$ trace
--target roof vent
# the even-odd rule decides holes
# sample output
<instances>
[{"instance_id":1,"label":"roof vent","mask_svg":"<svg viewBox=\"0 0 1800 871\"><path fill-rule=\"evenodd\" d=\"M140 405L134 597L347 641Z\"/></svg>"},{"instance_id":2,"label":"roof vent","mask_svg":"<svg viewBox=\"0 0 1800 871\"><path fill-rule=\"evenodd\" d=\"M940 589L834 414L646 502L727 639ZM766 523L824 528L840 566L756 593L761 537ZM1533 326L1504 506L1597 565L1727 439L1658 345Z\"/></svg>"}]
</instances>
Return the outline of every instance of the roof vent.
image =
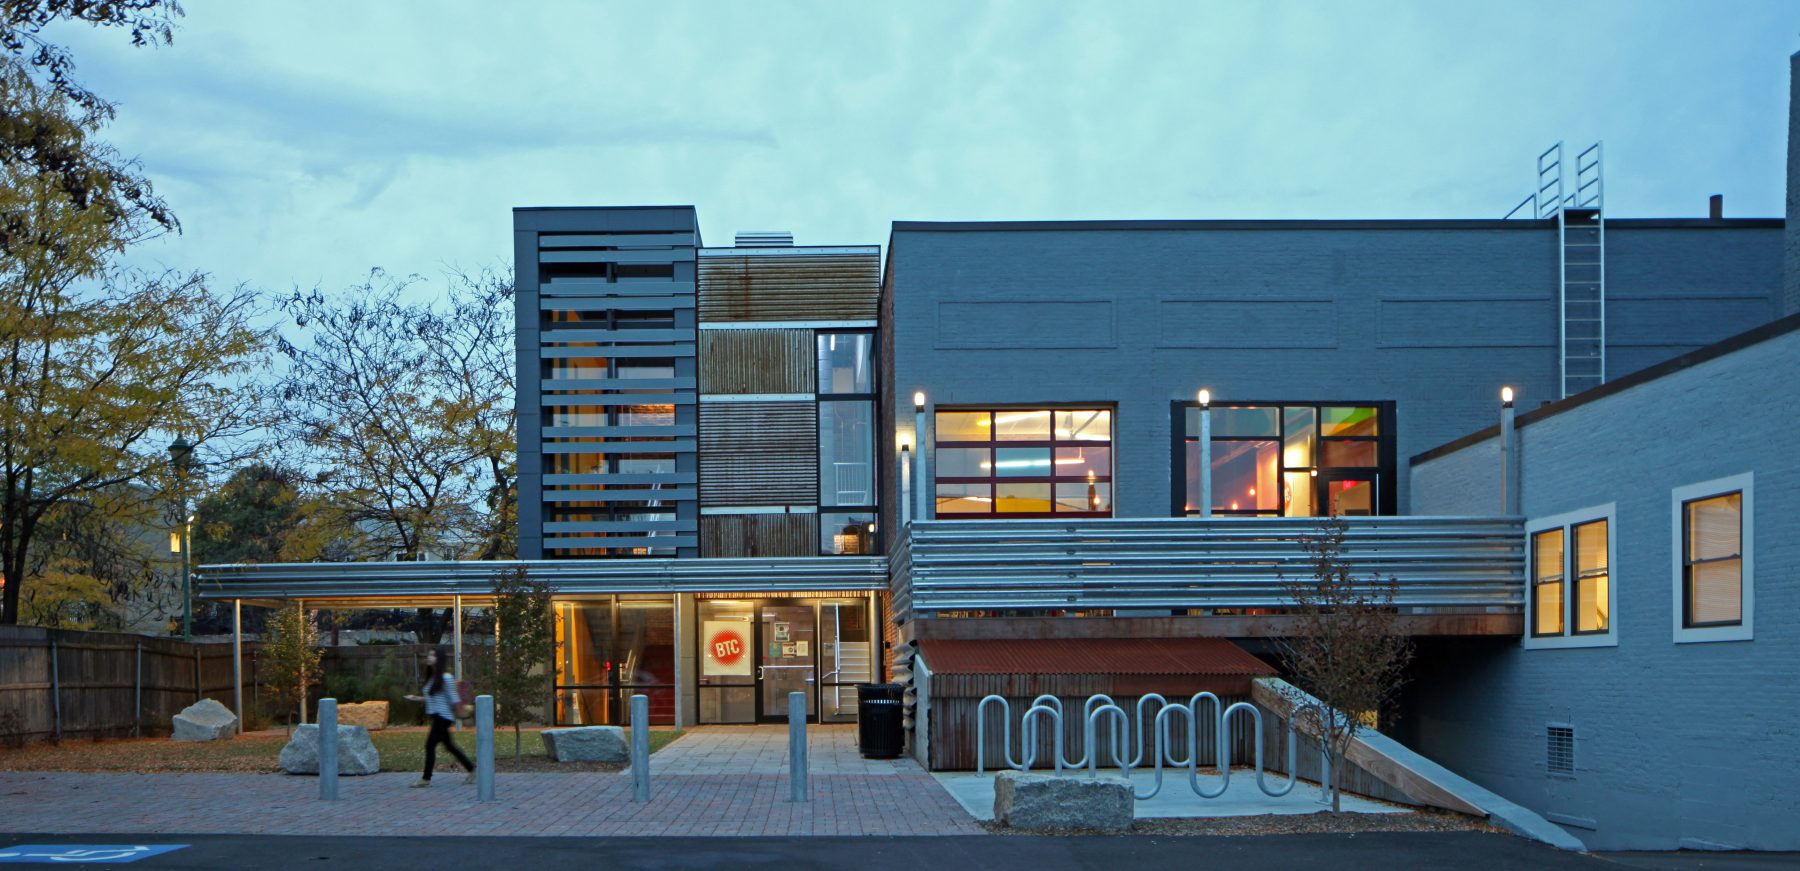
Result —
<instances>
[{"instance_id":1,"label":"roof vent","mask_svg":"<svg viewBox=\"0 0 1800 871\"><path fill-rule=\"evenodd\" d=\"M792 233L788 231L749 231L736 233L735 242L736 247L793 247L794 243Z\"/></svg>"}]
</instances>

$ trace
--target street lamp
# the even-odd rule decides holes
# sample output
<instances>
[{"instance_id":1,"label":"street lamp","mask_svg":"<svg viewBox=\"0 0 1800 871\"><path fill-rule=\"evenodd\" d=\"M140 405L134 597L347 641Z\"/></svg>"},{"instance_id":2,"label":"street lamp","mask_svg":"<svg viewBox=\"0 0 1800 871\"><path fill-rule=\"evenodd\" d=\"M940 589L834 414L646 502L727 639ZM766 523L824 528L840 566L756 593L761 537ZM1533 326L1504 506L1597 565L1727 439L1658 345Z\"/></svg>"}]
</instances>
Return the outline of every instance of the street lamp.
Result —
<instances>
[{"instance_id":1,"label":"street lamp","mask_svg":"<svg viewBox=\"0 0 1800 871\"><path fill-rule=\"evenodd\" d=\"M186 487L187 477L192 465L193 446L178 435L168 448L171 464L177 478L177 492L180 503L180 550L182 558L182 634L184 641L191 641L192 598L191 593L191 563L189 535L191 520L188 510Z\"/></svg>"}]
</instances>

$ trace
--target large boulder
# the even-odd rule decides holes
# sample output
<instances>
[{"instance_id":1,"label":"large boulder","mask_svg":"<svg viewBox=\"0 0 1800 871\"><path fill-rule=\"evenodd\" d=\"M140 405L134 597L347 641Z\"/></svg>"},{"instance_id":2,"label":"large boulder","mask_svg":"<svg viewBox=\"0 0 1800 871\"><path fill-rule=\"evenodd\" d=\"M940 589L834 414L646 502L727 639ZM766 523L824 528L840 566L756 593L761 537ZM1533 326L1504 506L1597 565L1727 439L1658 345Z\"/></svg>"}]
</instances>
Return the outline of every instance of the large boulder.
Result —
<instances>
[{"instance_id":1,"label":"large boulder","mask_svg":"<svg viewBox=\"0 0 1800 871\"><path fill-rule=\"evenodd\" d=\"M361 775L374 774L379 771L379 755L365 727L340 724L337 728L337 745L338 771L340 775ZM319 728L317 724L306 724L296 727L288 743L280 753L280 767L289 774L319 774Z\"/></svg>"},{"instance_id":2,"label":"large boulder","mask_svg":"<svg viewBox=\"0 0 1800 871\"><path fill-rule=\"evenodd\" d=\"M207 741L229 739L238 732L238 718L220 702L207 697L184 709L172 718L172 739L176 741Z\"/></svg>"},{"instance_id":3,"label":"large boulder","mask_svg":"<svg viewBox=\"0 0 1800 871\"><path fill-rule=\"evenodd\" d=\"M389 723L389 701L373 701L368 702L339 704L338 709L338 720L340 725L350 725L361 726L371 731L386 729Z\"/></svg>"},{"instance_id":4,"label":"large boulder","mask_svg":"<svg viewBox=\"0 0 1800 871\"><path fill-rule=\"evenodd\" d=\"M587 726L544 729L540 732L547 756L559 762L626 762L629 754L623 728L614 726Z\"/></svg>"},{"instance_id":5,"label":"large boulder","mask_svg":"<svg viewBox=\"0 0 1800 871\"><path fill-rule=\"evenodd\" d=\"M1005 771L996 775L994 817L998 823L1019 829L1037 831L1072 830L1124 831L1131 828L1134 816L1134 801L1131 782L1123 777L1062 776Z\"/></svg>"}]
</instances>

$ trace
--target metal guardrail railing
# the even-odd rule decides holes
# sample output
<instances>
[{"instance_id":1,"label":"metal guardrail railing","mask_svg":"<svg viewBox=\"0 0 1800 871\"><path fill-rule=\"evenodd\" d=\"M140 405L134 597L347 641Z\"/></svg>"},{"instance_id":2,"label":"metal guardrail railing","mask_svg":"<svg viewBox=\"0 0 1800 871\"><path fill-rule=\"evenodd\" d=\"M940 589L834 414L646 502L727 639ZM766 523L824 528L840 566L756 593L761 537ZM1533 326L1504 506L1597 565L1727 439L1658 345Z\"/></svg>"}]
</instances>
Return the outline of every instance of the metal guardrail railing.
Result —
<instances>
[{"instance_id":1,"label":"metal guardrail railing","mask_svg":"<svg viewBox=\"0 0 1800 871\"><path fill-rule=\"evenodd\" d=\"M263 599L406 598L460 595L488 596L496 573L524 566L530 578L549 582L558 594L641 592L708 592L878 589L886 585L886 564L879 557L793 557L785 558L654 558L530 561L453 561L201 565L197 570L196 592L201 599Z\"/></svg>"},{"instance_id":2,"label":"metal guardrail railing","mask_svg":"<svg viewBox=\"0 0 1800 871\"><path fill-rule=\"evenodd\" d=\"M977 521L912 521L889 558L895 616L903 618L967 610L1225 608L1280 607L1290 603L1283 593L1283 579L1309 579L1313 570L1301 537L1319 533L1318 518L1215 518ZM1521 612L1524 592L1524 535L1521 517L1392 517L1345 518L1344 557L1357 577L1385 576L1399 581L1395 604L1405 612Z\"/></svg>"}]
</instances>

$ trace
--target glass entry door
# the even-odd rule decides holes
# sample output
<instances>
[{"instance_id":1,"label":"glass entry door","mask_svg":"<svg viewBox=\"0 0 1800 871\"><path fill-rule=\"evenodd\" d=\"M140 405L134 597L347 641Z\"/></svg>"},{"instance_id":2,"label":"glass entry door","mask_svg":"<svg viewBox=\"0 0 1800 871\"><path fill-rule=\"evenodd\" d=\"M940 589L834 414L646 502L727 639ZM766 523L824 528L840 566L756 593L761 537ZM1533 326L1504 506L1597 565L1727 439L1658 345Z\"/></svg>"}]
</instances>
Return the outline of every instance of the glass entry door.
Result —
<instances>
[{"instance_id":1,"label":"glass entry door","mask_svg":"<svg viewBox=\"0 0 1800 871\"><path fill-rule=\"evenodd\" d=\"M759 721L786 722L788 710L788 695L793 692L805 692L809 720L814 715L817 702L817 662L818 648L816 612L812 603L798 604L772 600L759 603L758 648Z\"/></svg>"}]
</instances>

